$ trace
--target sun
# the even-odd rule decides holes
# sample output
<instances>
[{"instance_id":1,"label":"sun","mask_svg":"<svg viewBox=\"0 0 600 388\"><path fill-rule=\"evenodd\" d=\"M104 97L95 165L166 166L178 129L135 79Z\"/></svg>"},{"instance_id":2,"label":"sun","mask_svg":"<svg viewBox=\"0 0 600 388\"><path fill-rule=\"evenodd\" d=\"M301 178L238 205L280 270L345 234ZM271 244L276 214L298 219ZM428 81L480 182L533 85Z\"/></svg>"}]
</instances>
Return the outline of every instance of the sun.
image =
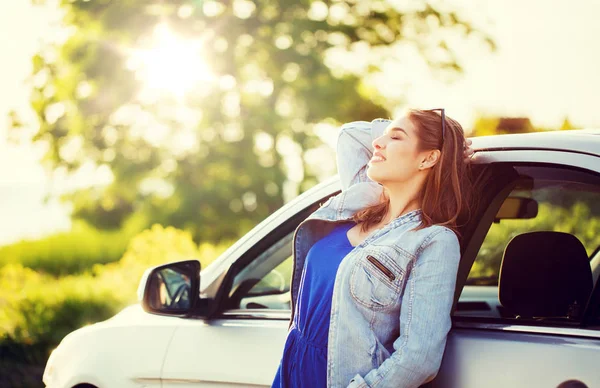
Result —
<instances>
[{"instance_id":1,"label":"sun","mask_svg":"<svg viewBox=\"0 0 600 388\"><path fill-rule=\"evenodd\" d=\"M214 76L209 66L203 58L202 41L198 40L185 39L174 34L164 23L154 28L153 43L148 49L133 49L126 66L135 72L137 77L143 84L143 92L156 94L165 92L180 98L200 83L212 80Z\"/></svg>"}]
</instances>

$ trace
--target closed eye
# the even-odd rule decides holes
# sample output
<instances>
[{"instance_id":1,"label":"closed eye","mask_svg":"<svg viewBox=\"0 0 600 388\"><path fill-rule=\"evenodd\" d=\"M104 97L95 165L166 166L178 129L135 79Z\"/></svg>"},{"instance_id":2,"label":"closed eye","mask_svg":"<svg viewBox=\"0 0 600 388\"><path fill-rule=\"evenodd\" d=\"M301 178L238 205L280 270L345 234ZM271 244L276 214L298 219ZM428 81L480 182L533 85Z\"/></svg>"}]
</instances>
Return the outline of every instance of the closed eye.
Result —
<instances>
[{"instance_id":1,"label":"closed eye","mask_svg":"<svg viewBox=\"0 0 600 388\"><path fill-rule=\"evenodd\" d=\"M395 128L392 128L387 132L390 136L391 139L400 140L403 138L401 137L409 137L405 130L401 128L397 127L393 127Z\"/></svg>"},{"instance_id":2,"label":"closed eye","mask_svg":"<svg viewBox=\"0 0 600 388\"><path fill-rule=\"evenodd\" d=\"M393 131L388 132L389 138L395 140L402 140L403 136L405 136L405 135L402 131L396 130L391 130Z\"/></svg>"}]
</instances>

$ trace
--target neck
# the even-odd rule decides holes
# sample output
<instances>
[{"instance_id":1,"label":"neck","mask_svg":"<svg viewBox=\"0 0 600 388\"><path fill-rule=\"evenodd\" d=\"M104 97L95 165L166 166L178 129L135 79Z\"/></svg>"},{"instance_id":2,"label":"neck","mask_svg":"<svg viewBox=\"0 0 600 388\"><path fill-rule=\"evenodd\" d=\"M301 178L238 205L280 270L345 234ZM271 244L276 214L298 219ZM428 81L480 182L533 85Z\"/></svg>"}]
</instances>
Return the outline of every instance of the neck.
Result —
<instances>
[{"instance_id":1,"label":"neck","mask_svg":"<svg viewBox=\"0 0 600 388\"><path fill-rule=\"evenodd\" d=\"M384 222L387 223L398 217L399 217L407 213L421 208L421 202L419 195L422 186L424 182L422 181L414 181L399 183L388 184L384 185L390 200L390 207L389 211L384 218Z\"/></svg>"}]
</instances>

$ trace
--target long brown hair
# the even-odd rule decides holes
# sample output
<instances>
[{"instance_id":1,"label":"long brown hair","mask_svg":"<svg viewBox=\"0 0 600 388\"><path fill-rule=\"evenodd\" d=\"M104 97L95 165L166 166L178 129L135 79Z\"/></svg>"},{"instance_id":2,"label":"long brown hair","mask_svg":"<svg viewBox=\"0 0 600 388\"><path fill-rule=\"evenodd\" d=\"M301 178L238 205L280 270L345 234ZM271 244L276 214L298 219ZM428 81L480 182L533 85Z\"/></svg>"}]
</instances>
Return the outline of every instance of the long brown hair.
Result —
<instances>
[{"instance_id":1,"label":"long brown hair","mask_svg":"<svg viewBox=\"0 0 600 388\"><path fill-rule=\"evenodd\" d=\"M408 112L408 117L416 128L419 151L439 149L441 153L439 160L429 171L419 195L421 202L421 223L416 229L421 229L434 225L442 225L451 229L460 237L459 228L465 224L470 216L474 198L469 165L464 162L464 150L465 140L463 128L457 121L445 115L445 134L442 142L442 127L441 116L436 110L419 110L413 109ZM380 204L370 206L355 213L352 218L356 223L362 223L361 228L363 232L380 223L389 211L390 207L390 201L384 189Z\"/></svg>"}]
</instances>

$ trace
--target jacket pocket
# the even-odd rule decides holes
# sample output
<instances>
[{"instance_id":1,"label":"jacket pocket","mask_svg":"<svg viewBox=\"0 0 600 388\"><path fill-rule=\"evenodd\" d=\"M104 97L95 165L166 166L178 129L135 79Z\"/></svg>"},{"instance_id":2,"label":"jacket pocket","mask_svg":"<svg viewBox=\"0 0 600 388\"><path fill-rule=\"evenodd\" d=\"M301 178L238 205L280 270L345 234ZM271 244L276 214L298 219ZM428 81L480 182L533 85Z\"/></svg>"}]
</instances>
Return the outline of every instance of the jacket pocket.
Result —
<instances>
[{"instance_id":1,"label":"jacket pocket","mask_svg":"<svg viewBox=\"0 0 600 388\"><path fill-rule=\"evenodd\" d=\"M405 271L390 257L383 252L369 251L362 254L354 266L350 278L350 291L352 296L355 301L364 306L375 310L388 308L394 305L399 299L402 289Z\"/></svg>"},{"instance_id":2,"label":"jacket pocket","mask_svg":"<svg viewBox=\"0 0 600 388\"><path fill-rule=\"evenodd\" d=\"M371 263L387 277L388 277L391 282L393 282L396 278L395 274L382 263L377 259L371 255L367 255L367 260Z\"/></svg>"}]
</instances>

